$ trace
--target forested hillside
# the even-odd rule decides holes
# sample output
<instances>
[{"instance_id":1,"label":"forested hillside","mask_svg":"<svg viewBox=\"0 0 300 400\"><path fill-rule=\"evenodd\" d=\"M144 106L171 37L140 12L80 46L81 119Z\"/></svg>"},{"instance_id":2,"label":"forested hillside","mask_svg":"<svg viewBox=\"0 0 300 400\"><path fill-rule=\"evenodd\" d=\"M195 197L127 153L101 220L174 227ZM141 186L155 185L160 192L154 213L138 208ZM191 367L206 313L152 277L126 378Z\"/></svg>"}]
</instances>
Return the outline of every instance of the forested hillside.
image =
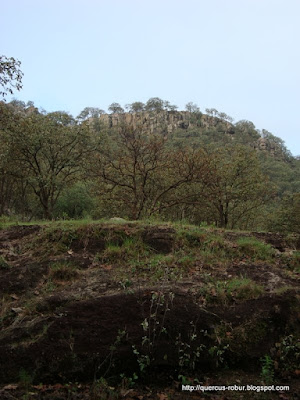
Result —
<instances>
[{"instance_id":1,"label":"forested hillside","mask_svg":"<svg viewBox=\"0 0 300 400\"><path fill-rule=\"evenodd\" d=\"M210 224L226 228L273 230L299 232L300 198L300 161L298 157L293 157L281 139L264 130L258 131L252 122L244 120L234 123L231 117L214 109L206 109L206 113L201 113L197 105L188 102L185 111L177 111L175 106L158 98L152 98L145 104L138 102L126 105L127 113L117 102L109 106L110 115L99 109L87 107L76 118L65 112L47 112L35 108L32 102L25 103L16 100L0 104L0 134L1 138L0 177L0 215L12 218L18 218L27 221L34 219L123 217L133 220L152 217L173 221L182 220L198 224Z\"/></svg>"}]
</instances>

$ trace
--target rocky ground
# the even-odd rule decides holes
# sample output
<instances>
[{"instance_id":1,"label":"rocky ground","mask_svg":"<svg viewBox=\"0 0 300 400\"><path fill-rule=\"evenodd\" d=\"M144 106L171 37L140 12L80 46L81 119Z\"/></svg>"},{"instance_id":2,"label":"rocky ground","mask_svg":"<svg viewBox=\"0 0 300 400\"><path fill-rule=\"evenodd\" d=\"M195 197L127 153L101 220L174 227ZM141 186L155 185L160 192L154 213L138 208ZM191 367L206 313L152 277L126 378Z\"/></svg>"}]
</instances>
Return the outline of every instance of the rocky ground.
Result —
<instances>
[{"instance_id":1,"label":"rocky ground","mask_svg":"<svg viewBox=\"0 0 300 400\"><path fill-rule=\"evenodd\" d=\"M299 308L299 237L284 237L280 234L239 232L170 224L133 223L122 220L113 220L108 222L87 224L71 222L4 227L0 231L0 291L1 295L0 328L0 399L112 399L117 398L140 399L178 399L182 398L241 399L255 398L296 399L300 389L298 378L300 373ZM290 391L257 392L225 391L209 393L181 391L182 385L290 385Z\"/></svg>"}]
</instances>

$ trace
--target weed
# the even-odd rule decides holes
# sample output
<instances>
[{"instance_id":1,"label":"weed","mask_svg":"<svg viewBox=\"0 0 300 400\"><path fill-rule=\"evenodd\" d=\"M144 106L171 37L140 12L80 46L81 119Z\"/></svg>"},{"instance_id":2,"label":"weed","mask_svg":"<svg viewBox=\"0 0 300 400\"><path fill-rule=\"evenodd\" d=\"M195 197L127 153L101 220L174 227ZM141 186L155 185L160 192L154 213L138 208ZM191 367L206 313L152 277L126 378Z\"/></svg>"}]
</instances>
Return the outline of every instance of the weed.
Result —
<instances>
[{"instance_id":1,"label":"weed","mask_svg":"<svg viewBox=\"0 0 300 400\"><path fill-rule=\"evenodd\" d=\"M44 284L43 291L46 293L50 293L54 291L57 287L56 283L53 282L51 278L50 278L45 285Z\"/></svg>"},{"instance_id":2,"label":"weed","mask_svg":"<svg viewBox=\"0 0 300 400\"><path fill-rule=\"evenodd\" d=\"M226 365L225 362L225 353L227 349L228 351L229 345L230 344L228 344L223 346L221 345L217 345L213 346L208 349L208 352L213 359L217 368L222 365Z\"/></svg>"},{"instance_id":3,"label":"weed","mask_svg":"<svg viewBox=\"0 0 300 400\"><path fill-rule=\"evenodd\" d=\"M19 372L19 378L21 386L27 391L28 391L33 381L33 376L28 373L24 368L21 368Z\"/></svg>"},{"instance_id":4,"label":"weed","mask_svg":"<svg viewBox=\"0 0 300 400\"><path fill-rule=\"evenodd\" d=\"M134 387L135 384L138 379L138 376L135 372L131 377L127 377L124 373L120 374L121 382L121 384L122 390L127 389Z\"/></svg>"},{"instance_id":5,"label":"weed","mask_svg":"<svg viewBox=\"0 0 300 400\"><path fill-rule=\"evenodd\" d=\"M104 374L103 372L102 377L101 379L105 377L106 376L113 365L114 359L114 354L118 347L127 335L126 329L122 330L118 330L118 334L114 342L109 348L109 352L105 358L100 364L96 365L95 371L94 374L94 379L95 383L97 380L96 378L98 373L105 367L106 368Z\"/></svg>"},{"instance_id":6,"label":"weed","mask_svg":"<svg viewBox=\"0 0 300 400\"><path fill-rule=\"evenodd\" d=\"M143 256L145 256L148 254L148 250L146 246L139 238L126 238L121 244L114 242L108 242L105 249L102 253L96 255L96 259L97 259L101 262L107 263L122 264L126 262L131 262L136 260Z\"/></svg>"},{"instance_id":7,"label":"weed","mask_svg":"<svg viewBox=\"0 0 300 400\"><path fill-rule=\"evenodd\" d=\"M190 329L188 341L183 341L180 332L176 338L175 344L178 350L178 363L180 368L183 368L193 370L195 369L196 362L199 361L201 354L206 347L203 343L198 346L194 346L197 339L196 326L192 320L190 323L191 329Z\"/></svg>"},{"instance_id":8,"label":"weed","mask_svg":"<svg viewBox=\"0 0 300 400\"><path fill-rule=\"evenodd\" d=\"M75 265L68 261L58 261L51 264L50 268L50 272L49 274L50 278L56 281L68 281L73 279L77 277L78 273L77 269Z\"/></svg>"},{"instance_id":9,"label":"weed","mask_svg":"<svg viewBox=\"0 0 300 400\"><path fill-rule=\"evenodd\" d=\"M265 385L269 385L273 382L274 376L274 363L272 359L269 355L265 355L264 357L260 359L261 363L262 363L261 376L262 380Z\"/></svg>"},{"instance_id":10,"label":"weed","mask_svg":"<svg viewBox=\"0 0 300 400\"><path fill-rule=\"evenodd\" d=\"M179 373L178 378L179 380L182 385L193 385L194 381L190 378L184 375L180 374Z\"/></svg>"},{"instance_id":11,"label":"weed","mask_svg":"<svg viewBox=\"0 0 300 400\"><path fill-rule=\"evenodd\" d=\"M239 238L237 242L240 252L244 255L251 258L254 261L262 260L265 261L271 261L272 257L274 256L275 252L271 245L267 244L264 243L255 238L251 237L247 237L243 238Z\"/></svg>"},{"instance_id":12,"label":"weed","mask_svg":"<svg viewBox=\"0 0 300 400\"><path fill-rule=\"evenodd\" d=\"M149 315L144 320L141 324L144 334L142 338L141 346L140 350L134 345L132 346L133 352L136 356L140 371L143 374L150 365L153 360L153 351L156 343L162 334L167 334L167 331L164 325L167 312L171 310L169 307L173 302L174 298L174 294L170 291L167 296L161 291L157 292L153 292L151 298L150 302Z\"/></svg>"},{"instance_id":13,"label":"weed","mask_svg":"<svg viewBox=\"0 0 300 400\"><path fill-rule=\"evenodd\" d=\"M300 361L300 340L295 337L295 336L291 334L282 338L280 342L276 343L275 348L276 346L276 359L279 365L279 368L283 374L292 372L295 370L299 369Z\"/></svg>"},{"instance_id":14,"label":"weed","mask_svg":"<svg viewBox=\"0 0 300 400\"><path fill-rule=\"evenodd\" d=\"M288 263L289 267L297 273L300 273L300 251L294 251L291 256Z\"/></svg>"},{"instance_id":15,"label":"weed","mask_svg":"<svg viewBox=\"0 0 300 400\"><path fill-rule=\"evenodd\" d=\"M191 254L187 254L189 255L185 255L178 259L178 264L184 268L190 268L194 265L195 261L195 256Z\"/></svg>"},{"instance_id":16,"label":"weed","mask_svg":"<svg viewBox=\"0 0 300 400\"><path fill-rule=\"evenodd\" d=\"M104 377L102 377L93 381L90 392L90 399L92 400L96 400L100 399L104 400L113 399L117 399L119 396L117 392L116 393L115 388L110 386L107 381Z\"/></svg>"},{"instance_id":17,"label":"weed","mask_svg":"<svg viewBox=\"0 0 300 400\"><path fill-rule=\"evenodd\" d=\"M258 297L265 291L262 286L258 285L250 279L240 279L236 278L231 280L225 281L210 281L198 291L200 295L205 298L206 302L211 303L221 303L226 304L238 300L245 300L254 299Z\"/></svg>"},{"instance_id":18,"label":"weed","mask_svg":"<svg viewBox=\"0 0 300 400\"><path fill-rule=\"evenodd\" d=\"M11 267L5 260L1 255L0 257L0 269L4 269L7 270L11 268Z\"/></svg>"}]
</instances>

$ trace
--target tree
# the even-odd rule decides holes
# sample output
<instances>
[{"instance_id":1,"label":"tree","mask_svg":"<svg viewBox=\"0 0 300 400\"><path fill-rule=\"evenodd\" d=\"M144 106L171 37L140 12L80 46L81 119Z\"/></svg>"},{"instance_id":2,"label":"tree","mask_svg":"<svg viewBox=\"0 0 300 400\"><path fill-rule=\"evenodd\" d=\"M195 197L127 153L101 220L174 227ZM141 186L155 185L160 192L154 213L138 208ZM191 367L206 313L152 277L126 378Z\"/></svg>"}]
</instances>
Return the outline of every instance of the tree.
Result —
<instances>
[{"instance_id":1,"label":"tree","mask_svg":"<svg viewBox=\"0 0 300 400\"><path fill-rule=\"evenodd\" d=\"M141 112L145 110L145 104L142 102L132 102L134 103L128 104L126 105L126 109L131 113Z\"/></svg>"},{"instance_id":2,"label":"tree","mask_svg":"<svg viewBox=\"0 0 300 400\"><path fill-rule=\"evenodd\" d=\"M85 157L90 153L91 147L88 127L81 125L76 125L69 114L59 112L46 115L34 114L23 116L10 111L10 118L6 119L6 124L5 129L2 134L7 147L7 156L11 160L8 173L12 176L19 180L25 181L27 186L29 186L41 204L45 218L51 219L54 206L63 189L73 182L81 173Z\"/></svg>"},{"instance_id":3,"label":"tree","mask_svg":"<svg viewBox=\"0 0 300 400\"><path fill-rule=\"evenodd\" d=\"M105 203L109 203L110 211L114 206L117 212L136 220L146 215L151 215L178 204L182 201L182 197L178 195L178 188L191 183L195 177L201 170L199 153L184 149L174 150L167 146L167 139L159 135L142 135L140 131L124 126L117 135L107 137L106 144L99 149L96 160L92 162L91 171L94 177L98 179L97 187L101 200Z\"/></svg>"},{"instance_id":4,"label":"tree","mask_svg":"<svg viewBox=\"0 0 300 400\"><path fill-rule=\"evenodd\" d=\"M3 89L0 91L0 95L4 99L7 94L13 94L13 90L15 89L19 91L22 87L22 80L23 74L20 68L21 62L17 60L12 57L9 58L5 56L0 56L0 85Z\"/></svg>"},{"instance_id":5,"label":"tree","mask_svg":"<svg viewBox=\"0 0 300 400\"><path fill-rule=\"evenodd\" d=\"M175 105L170 104L170 102L168 101L164 101L163 104L164 110L171 111L175 111L179 108Z\"/></svg>"},{"instance_id":6,"label":"tree","mask_svg":"<svg viewBox=\"0 0 300 400\"><path fill-rule=\"evenodd\" d=\"M234 228L239 224L246 227L248 222L248 218L251 213L258 210L262 206L271 199L273 192L267 178L262 174L256 153L245 146L228 146L218 150L211 154L210 173L203 176L202 182L203 186L202 199L205 199L211 211L215 216L215 220L218 226L226 228Z\"/></svg>"},{"instance_id":7,"label":"tree","mask_svg":"<svg viewBox=\"0 0 300 400\"><path fill-rule=\"evenodd\" d=\"M169 101L165 101L157 97L153 97L148 100L145 106L145 110L148 111L161 112L165 110L166 111L175 111L179 108L175 105L172 105Z\"/></svg>"},{"instance_id":8,"label":"tree","mask_svg":"<svg viewBox=\"0 0 300 400\"><path fill-rule=\"evenodd\" d=\"M231 123L235 120L230 116L223 112L218 112L218 117L225 121L227 121Z\"/></svg>"},{"instance_id":9,"label":"tree","mask_svg":"<svg viewBox=\"0 0 300 400\"><path fill-rule=\"evenodd\" d=\"M148 111L152 111L159 112L163 111L164 107L164 101L161 99L157 97L153 97L148 100L145 106L145 110Z\"/></svg>"},{"instance_id":10,"label":"tree","mask_svg":"<svg viewBox=\"0 0 300 400\"><path fill-rule=\"evenodd\" d=\"M262 129L261 135L263 139L267 144L269 148L273 148L275 154L280 156L287 160L291 159L292 157L291 153L287 148L284 141L280 138L274 135L268 131L264 129Z\"/></svg>"},{"instance_id":11,"label":"tree","mask_svg":"<svg viewBox=\"0 0 300 400\"><path fill-rule=\"evenodd\" d=\"M104 110L94 107L87 107L83 109L77 117L78 120L83 121L84 121L90 118L99 118L100 116L101 115L105 113Z\"/></svg>"},{"instance_id":12,"label":"tree","mask_svg":"<svg viewBox=\"0 0 300 400\"><path fill-rule=\"evenodd\" d=\"M217 116L219 112L214 108L206 108L205 110L208 115L213 116Z\"/></svg>"},{"instance_id":13,"label":"tree","mask_svg":"<svg viewBox=\"0 0 300 400\"><path fill-rule=\"evenodd\" d=\"M108 111L110 111L112 113L124 113L124 110L119 103L113 103L108 107Z\"/></svg>"},{"instance_id":14,"label":"tree","mask_svg":"<svg viewBox=\"0 0 300 400\"><path fill-rule=\"evenodd\" d=\"M200 112L200 108L196 104L192 102L188 102L185 107L186 111L190 112L191 113L196 113Z\"/></svg>"},{"instance_id":15,"label":"tree","mask_svg":"<svg viewBox=\"0 0 300 400\"><path fill-rule=\"evenodd\" d=\"M292 194L290 193L285 195L281 201L281 203L272 223L271 229L283 232L292 232L300 235L300 193L296 193Z\"/></svg>"}]
</instances>

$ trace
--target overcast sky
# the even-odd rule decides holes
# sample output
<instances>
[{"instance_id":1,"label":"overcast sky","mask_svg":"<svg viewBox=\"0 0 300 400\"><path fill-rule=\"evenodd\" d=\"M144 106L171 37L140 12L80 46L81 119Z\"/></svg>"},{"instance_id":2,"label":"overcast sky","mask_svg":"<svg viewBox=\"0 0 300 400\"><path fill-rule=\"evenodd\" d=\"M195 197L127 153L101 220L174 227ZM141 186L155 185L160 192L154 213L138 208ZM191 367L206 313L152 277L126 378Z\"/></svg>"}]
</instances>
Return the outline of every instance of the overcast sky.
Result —
<instances>
[{"instance_id":1,"label":"overcast sky","mask_svg":"<svg viewBox=\"0 0 300 400\"><path fill-rule=\"evenodd\" d=\"M19 59L24 73L23 88L15 97L24 101L32 100L36 105L50 111L65 110L76 116L83 108L90 106L105 109L113 102L118 102L122 105L136 101L146 101L151 97L159 97L177 105L181 110L189 100L197 103L203 112L207 108L215 108L228 114L237 121L243 119L251 120L258 129L265 129L282 138L293 155L300 154L299 116L300 102L300 0L50 0L0 0L1 6L0 22L1 54Z\"/></svg>"}]
</instances>

